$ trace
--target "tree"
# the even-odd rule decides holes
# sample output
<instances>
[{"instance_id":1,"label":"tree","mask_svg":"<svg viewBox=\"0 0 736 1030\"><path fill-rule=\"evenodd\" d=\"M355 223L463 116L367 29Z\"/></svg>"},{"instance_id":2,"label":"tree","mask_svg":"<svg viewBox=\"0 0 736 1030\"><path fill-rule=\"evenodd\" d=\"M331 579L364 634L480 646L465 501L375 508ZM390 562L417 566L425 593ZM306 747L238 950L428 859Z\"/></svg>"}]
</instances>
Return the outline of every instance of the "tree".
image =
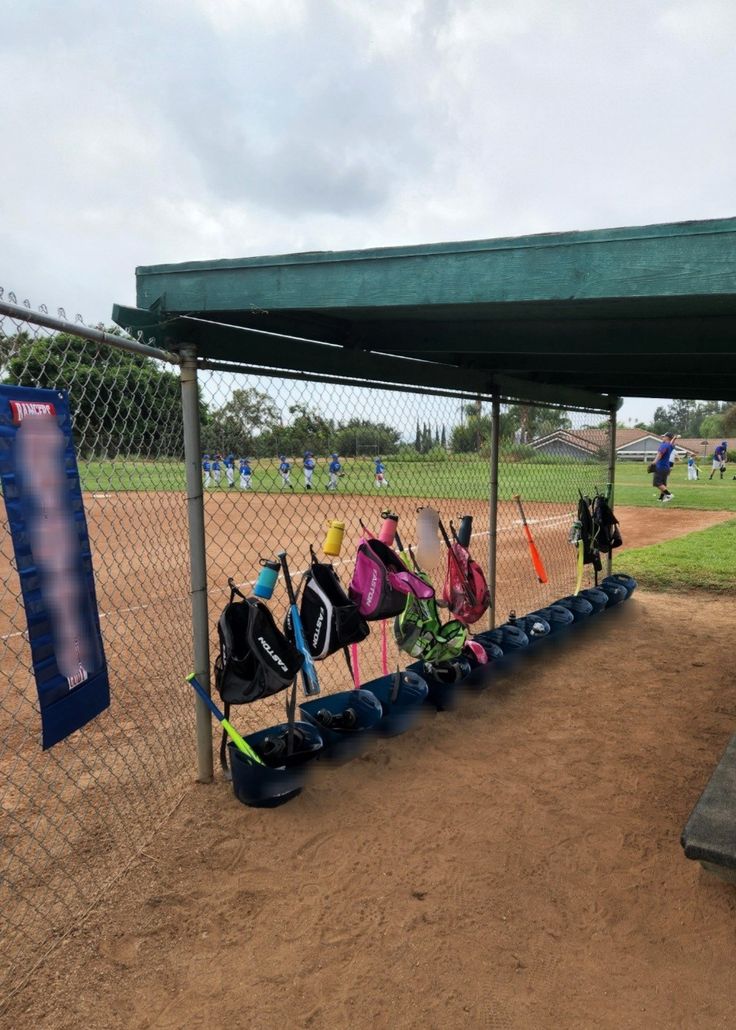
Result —
<instances>
[{"instance_id":1,"label":"tree","mask_svg":"<svg viewBox=\"0 0 736 1030\"><path fill-rule=\"evenodd\" d=\"M415 442L414 446L417 452L421 454L422 446L422 439L420 429L419 422L417 419Z\"/></svg>"},{"instance_id":2,"label":"tree","mask_svg":"<svg viewBox=\"0 0 736 1030\"><path fill-rule=\"evenodd\" d=\"M659 435L670 430L680 436L690 437L719 435L720 430L713 428L718 425L717 419L724 414L729 404L716 401L701 402L690 400L674 400L667 406L656 407L649 429ZM714 417L715 421L710 421L704 426L705 420Z\"/></svg>"},{"instance_id":3,"label":"tree","mask_svg":"<svg viewBox=\"0 0 736 1030\"><path fill-rule=\"evenodd\" d=\"M257 439L260 433L273 429L280 424L279 413L272 399L269 395L254 388L236 389L227 403L220 408L211 413L208 424L202 428L202 445L204 451L231 451L238 454L247 455L259 450Z\"/></svg>"},{"instance_id":4,"label":"tree","mask_svg":"<svg viewBox=\"0 0 736 1030\"><path fill-rule=\"evenodd\" d=\"M525 405L510 405L507 410L502 436L513 436L516 430L521 430L521 442L528 442L561 429L572 429L572 423L566 411L560 408Z\"/></svg>"},{"instance_id":5,"label":"tree","mask_svg":"<svg viewBox=\"0 0 736 1030\"><path fill-rule=\"evenodd\" d=\"M725 436L736 436L736 402L727 408L723 414L722 419L722 431Z\"/></svg>"},{"instance_id":6,"label":"tree","mask_svg":"<svg viewBox=\"0 0 736 1030\"><path fill-rule=\"evenodd\" d=\"M395 453L398 448L400 440L400 435L399 431L384 423L375 423L365 419L354 418L344 423L339 423L336 427L333 442L334 449L343 456L356 456L369 450L373 454L388 454Z\"/></svg>"},{"instance_id":7,"label":"tree","mask_svg":"<svg viewBox=\"0 0 736 1030\"><path fill-rule=\"evenodd\" d=\"M704 417L700 423L699 431L697 435L705 438L720 437L724 434L724 424L725 414L709 414Z\"/></svg>"},{"instance_id":8,"label":"tree","mask_svg":"<svg viewBox=\"0 0 736 1030\"><path fill-rule=\"evenodd\" d=\"M446 429L445 425L443 423L441 434L440 444L443 449L446 449L447 446Z\"/></svg>"},{"instance_id":9,"label":"tree","mask_svg":"<svg viewBox=\"0 0 736 1030\"><path fill-rule=\"evenodd\" d=\"M75 444L79 453L86 457L94 455L180 456L183 451L183 427L179 378L152 359L85 340L72 334L62 333L35 339L23 333L5 344L4 383L69 391ZM200 401L200 411L204 422L207 418L207 407Z\"/></svg>"},{"instance_id":10,"label":"tree","mask_svg":"<svg viewBox=\"0 0 736 1030\"><path fill-rule=\"evenodd\" d=\"M306 450L310 450L316 454L327 454L330 449L330 444L335 432L335 424L333 420L324 418L319 412L302 404L294 404L287 409L292 418L290 423L278 425L262 433L259 439L265 453L296 455L301 454Z\"/></svg>"}]
</instances>

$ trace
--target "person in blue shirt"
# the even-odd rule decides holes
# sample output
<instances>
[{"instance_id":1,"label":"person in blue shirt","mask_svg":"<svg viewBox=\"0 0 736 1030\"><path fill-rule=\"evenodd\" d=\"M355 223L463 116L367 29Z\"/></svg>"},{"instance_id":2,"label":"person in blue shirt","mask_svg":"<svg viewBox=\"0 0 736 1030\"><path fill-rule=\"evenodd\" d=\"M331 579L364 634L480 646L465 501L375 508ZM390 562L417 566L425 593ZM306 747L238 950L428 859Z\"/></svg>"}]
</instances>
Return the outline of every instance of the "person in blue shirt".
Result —
<instances>
[{"instance_id":1,"label":"person in blue shirt","mask_svg":"<svg viewBox=\"0 0 736 1030\"><path fill-rule=\"evenodd\" d=\"M667 487L667 480L671 469L670 462L670 457L674 448L675 436L671 433L666 433L659 447L654 461L653 478L653 486L659 490L658 502L667 503L672 500L674 496Z\"/></svg>"},{"instance_id":2,"label":"person in blue shirt","mask_svg":"<svg viewBox=\"0 0 736 1030\"><path fill-rule=\"evenodd\" d=\"M305 487L308 491L312 489L312 480L313 474L316 464L312 452L305 451L303 463Z\"/></svg>"},{"instance_id":3,"label":"person in blue shirt","mask_svg":"<svg viewBox=\"0 0 736 1030\"><path fill-rule=\"evenodd\" d=\"M377 488L385 487L388 488L388 481L385 472L385 466L380 457L375 458L375 484Z\"/></svg>"},{"instance_id":4,"label":"person in blue shirt","mask_svg":"<svg viewBox=\"0 0 736 1030\"><path fill-rule=\"evenodd\" d=\"M329 472L329 480L327 488L329 490L337 490L338 486L338 477L342 469L342 467L337 454L331 454L331 461L328 468Z\"/></svg>"},{"instance_id":5,"label":"person in blue shirt","mask_svg":"<svg viewBox=\"0 0 736 1030\"><path fill-rule=\"evenodd\" d=\"M240 488L242 490L251 490L251 482L252 470L247 458L241 458L239 464Z\"/></svg>"},{"instance_id":6,"label":"person in blue shirt","mask_svg":"<svg viewBox=\"0 0 736 1030\"><path fill-rule=\"evenodd\" d=\"M720 479L723 479L726 468L728 446L727 441L724 441L715 448L712 461L712 470L708 480L711 481L716 471L720 471Z\"/></svg>"},{"instance_id":7,"label":"person in blue shirt","mask_svg":"<svg viewBox=\"0 0 736 1030\"><path fill-rule=\"evenodd\" d=\"M279 470L282 480L282 490L287 487L292 490L294 489L290 481L290 475L291 465L287 460L285 455L279 455L280 462L279 466Z\"/></svg>"},{"instance_id":8,"label":"person in blue shirt","mask_svg":"<svg viewBox=\"0 0 736 1030\"><path fill-rule=\"evenodd\" d=\"M203 454L202 466L204 477L203 484L204 488L209 488L211 481L211 464L209 454Z\"/></svg>"},{"instance_id":9,"label":"person in blue shirt","mask_svg":"<svg viewBox=\"0 0 736 1030\"><path fill-rule=\"evenodd\" d=\"M220 454L216 454L212 463L212 470L214 481L216 486L219 486L221 477L221 462L222 458Z\"/></svg>"},{"instance_id":10,"label":"person in blue shirt","mask_svg":"<svg viewBox=\"0 0 736 1030\"><path fill-rule=\"evenodd\" d=\"M234 475L235 459L234 454L230 453L224 458L224 463L227 482L230 489L234 488Z\"/></svg>"}]
</instances>

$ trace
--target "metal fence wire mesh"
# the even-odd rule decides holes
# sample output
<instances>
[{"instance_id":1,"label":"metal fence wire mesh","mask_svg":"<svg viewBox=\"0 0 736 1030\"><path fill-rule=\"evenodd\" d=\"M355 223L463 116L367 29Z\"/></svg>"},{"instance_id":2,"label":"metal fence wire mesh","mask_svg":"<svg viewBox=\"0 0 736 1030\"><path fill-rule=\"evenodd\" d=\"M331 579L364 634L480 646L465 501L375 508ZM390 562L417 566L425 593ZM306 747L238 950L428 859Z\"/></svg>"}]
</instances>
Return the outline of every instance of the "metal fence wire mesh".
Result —
<instances>
[{"instance_id":1,"label":"metal fence wire mesh","mask_svg":"<svg viewBox=\"0 0 736 1030\"><path fill-rule=\"evenodd\" d=\"M152 833L192 778L193 717L191 699L180 686L191 664L191 625L188 552L178 369L63 334L55 334L32 323L0 316L0 376L3 383L68 390L94 566L102 633L110 673L112 706L92 723L48 751L41 752L39 711L20 589L4 505L0 530L0 647L3 675L0 685L0 799L2 822L0 845L0 995L10 987L43 946L69 926Z\"/></svg>"},{"instance_id":2,"label":"metal fence wire mesh","mask_svg":"<svg viewBox=\"0 0 736 1030\"><path fill-rule=\"evenodd\" d=\"M402 543L416 545L418 508L429 505L438 510L446 527L468 513L474 517L471 554L489 575L491 404L488 399L359 387L203 369L199 374L201 396L208 410L201 441L209 468L204 473L212 655L218 652L214 621L228 599L227 579L231 576L245 593L251 591L259 573L259 558L269 559L285 548L296 584L309 564L311 546L323 561L322 546L330 520L346 523L342 552L333 562L345 588L349 583L363 524L377 535L384 509L395 511ZM495 623L505 622L512 608L522 614L574 591L576 551L567 540L579 494L606 488L609 436L608 415L509 401L501 405ZM232 718L244 733L284 720L284 696L280 695L232 710ZM322 692L350 689L353 683L341 653L318 664ZM381 676L381 632L374 622L370 637L359 646L361 681ZM548 574L548 584L540 585L531 564L514 494L519 494ZM280 624L287 609L286 589L281 579L269 604ZM441 547L437 564L426 569L440 596L448 555ZM389 626L389 667L412 661L396 646ZM341 469L331 478L330 465L336 460ZM486 616L476 629L488 628ZM241 458L248 473L240 476ZM385 470L376 476L377 461ZM311 474L304 464L315 462ZM593 581L586 569L586 586Z\"/></svg>"},{"instance_id":3,"label":"metal fence wire mesh","mask_svg":"<svg viewBox=\"0 0 736 1030\"><path fill-rule=\"evenodd\" d=\"M0 381L69 391L111 688L111 709L47 753L40 750L38 706L21 595L4 508L0 533L2 682L0 692L2 848L0 852L1 990L12 986L30 959L78 918L183 795L196 770L193 699L183 680L192 667L192 625L182 413L178 367L38 326L29 318L0 317ZM201 359L198 370L211 657L218 653L216 620L229 598L228 576L249 594L260 570L259 561L286 549L296 586L314 548L320 558L329 520L345 522L345 538L335 568L347 588L363 524L377 534L384 509L396 512L403 545L416 544L418 507L433 506L447 526L467 514L474 516L471 554L489 574L492 404L489 398L341 384L305 377L214 369ZM580 492L606 487L610 424L605 413L542 407L508 398L500 406L496 587L492 617L500 625L512 609L524 613L574 590L576 552L567 539ZM284 720L284 693L231 711L231 720L243 734ZM359 649L362 682L382 674L381 635L377 623ZM341 653L317 665L324 693L353 686ZM532 567L515 500L520 495L550 580L541 586ZM269 604L280 625L288 604L282 578ZM448 555L443 548L428 573L440 594ZM396 645L388 626L388 666L411 661Z\"/></svg>"}]
</instances>

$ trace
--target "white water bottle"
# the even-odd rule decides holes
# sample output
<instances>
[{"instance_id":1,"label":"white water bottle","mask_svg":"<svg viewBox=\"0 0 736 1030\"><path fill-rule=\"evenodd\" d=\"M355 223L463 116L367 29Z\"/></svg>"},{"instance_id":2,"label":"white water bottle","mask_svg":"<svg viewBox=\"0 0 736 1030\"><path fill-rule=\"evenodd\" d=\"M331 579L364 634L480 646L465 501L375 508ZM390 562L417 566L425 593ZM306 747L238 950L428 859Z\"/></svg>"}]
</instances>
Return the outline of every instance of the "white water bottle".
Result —
<instances>
[{"instance_id":1,"label":"white water bottle","mask_svg":"<svg viewBox=\"0 0 736 1030\"><path fill-rule=\"evenodd\" d=\"M441 556L441 551L439 537L439 513L431 507L419 508L417 526L417 540L416 555L419 568L428 569L438 564Z\"/></svg>"}]
</instances>

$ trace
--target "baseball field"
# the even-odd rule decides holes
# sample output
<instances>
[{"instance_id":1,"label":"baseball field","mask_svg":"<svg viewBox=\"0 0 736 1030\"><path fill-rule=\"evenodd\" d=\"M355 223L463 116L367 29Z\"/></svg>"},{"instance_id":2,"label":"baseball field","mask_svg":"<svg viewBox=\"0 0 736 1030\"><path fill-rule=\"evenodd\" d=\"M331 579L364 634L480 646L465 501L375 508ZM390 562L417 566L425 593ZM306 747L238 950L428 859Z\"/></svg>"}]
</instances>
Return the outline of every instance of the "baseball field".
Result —
<instances>
[{"instance_id":1,"label":"baseball field","mask_svg":"<svg viewBox=\"0 0 736 1030\"><path fill-rule=\"evenodd\" d=\"M373 494L381 497L404 496L486 500L488 488L488 461L458 457L444 461L406 461L386 459L389 489L381 491L375 490L370 459L345 459L339 494ZM527 500L544 502L558 499L562 488L576 498L576 485L605 487L607 472L605 464L586 464L571 461L554 463L501 463L499 467L499 496L505 500L521 490ZM181 462L120 459L102 462L90 461L81 469L84 488L90 492L123 491L181 491L184 486L184 466ZM685 465L676 465L669 484L680 491L679 502L689 508L708 510L732 510L736 505L736 466L727 471L724 480L709 481L710 468L703 462L699 480L689 483ZM616 503L628 505L649 505L654 498L650 477L641 462L619 462L616 469ZM253 462L253 491L260 493L283 493L276 463L259 459ZM325 492L328 478L325 463L314 475L315 492ZM290 472L294 493L306 493L299 467ZM223 471L219 487L210 486L210 493L228 489Z\"/></svg>"},{"instance_id":2,"label":"baseball field","mask_svg":"<svg viewBox=\"0 0 736 1030\"><path fill-rule=\"evenodd\" d=\"M7 688L0 699L7 826L3 889L6 949L27 969L59 938L39 996L32 980L11 1000L5 1016L18 1028L219 1026L394 1026L689 1025L703 1011L725 1026L732 902L725 888L697 882L696 870L681 857L678 835L736 716L736 694L717 645L731 620L718 598L637 593L624 611L609 615L567 649L551 648L451 711L429 715L411 735L381 743L352 765L319 773L300 799L264 813L239 806L227 784L195 785L192 702L185 680L191 657L186 511L180 465L113 463L84 466L85 499L113 698L111 709L66 744L40 755L37 716L7 540L2 552L5 599L0 614ZM475 519L474 556L486 570L489 533L485 462L439 463L388 464L390 490L371 489L370 465L349 468L339 492L281 493L275 471L263 491L209 490L205 500L213 653L214 621L227 598L227 576L245 585L256 579L258 558L287 547L294 571L306 567L310 542L319 550L329 518L343 518L348 528L338 569L347 580L362 519L376 526L382 506L392 506L411 540L418 504L433 503L447 522L469 512ZM498 528L497 622L573 590L576 560L567 538L579 488L592 491L605 469L561 466L502 466ZM670 541L734 517L736 482L688 483L678 467L673 476L674 503L659 506L641 466L619 465L616 497L624 544L616 565L625 572L627 550ZM520 491L550 581L537 583L511 495ZM233 713L242 733L282 719L284 702L278 697ZM339 655L319 666L324 691L350 687ZM379 634L361 646L363 679L380 672ZM281 584L272 603L278 618L286 607ZM710 938L691 947L705 924ZM441 582L443 562L429 572Z\"/></svg>"}]
</instances>

